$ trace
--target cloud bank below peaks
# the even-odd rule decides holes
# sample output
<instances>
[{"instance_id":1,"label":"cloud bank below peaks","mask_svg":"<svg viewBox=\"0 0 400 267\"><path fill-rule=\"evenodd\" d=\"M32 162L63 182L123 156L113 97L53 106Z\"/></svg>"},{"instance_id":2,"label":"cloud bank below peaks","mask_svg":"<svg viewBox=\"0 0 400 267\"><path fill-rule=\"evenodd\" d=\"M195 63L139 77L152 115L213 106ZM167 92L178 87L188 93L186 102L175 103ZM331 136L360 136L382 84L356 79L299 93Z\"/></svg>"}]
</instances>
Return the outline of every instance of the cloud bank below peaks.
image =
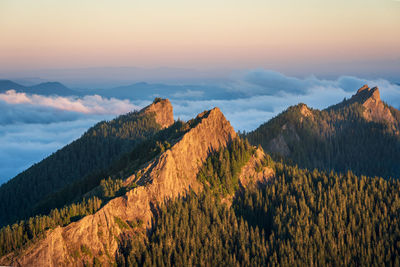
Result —
<instances>
[{"instance_id":1,"label":"cloud bank below peaks","mask_svg":"<svg viewBox=\"0 0 400 267\"><path fill-rule=\"evenodd\" d=\"M13 90L0 94L0 184L6 181L27 168L69 143L78 138L89 128L101 120L109 120L117 116L141 108L127 100L122 100L114 98L104 98L97 95L85 96L81 98L52 96L30 95L23 93L18 93Z\"/></svg>"},{"instance_id":2,"label":"cloud bank below peaks","mask_svg":"<svg viewBox=\"0 0 400 267\"><path fill-rule=\"evenodd\" d=\"M357 90L367 83L370 87L379 86L382 100L399 109L400 103L400 86L383 79L372 80L349 76L341 76L336 79L323 79L313 76L302 78L287 76L281 73L275 71L260 69L239 72L233 74L227 82L223 85L226 89L226 94L231 93L237 95L242 95L243 97L232 99L228 97L225 99L204 100L184 99L177 99L173 100L174 108L176 117L186 120L194 116L199 112L217 106L221 109L228 120L230 120L236 130L244 130L249 131L254 129L286 109L290 106L300 103L304 103L313 108L320 109L324 109L334 104L341 102L345 97L348 98L355 94Z\"/></svg>"},{"instance_id":3,"label":"cloud bank below peaks","mask_svg":"<svg viewBox=\"0 0 400 267\"><path fill-rule=\"evenodd\" d=\"M14 90L10 90L0 95L0 100L8 104L26 104L34 106L53 108L58 110L69 111L87 114L112 114L116 115L128 112L139 108L134 105L128 100L122 100L114 98L107 99L97 95L87 95L82 98L53 96L31 95L24 93L19 93Z\"/></svg>"},{"instance_id":4,"label":"cloud bank below peaks","mask_svg":"<svg viewBox=\"0 0 400 267\"><path fill-rule=\"evenodd\" d=\"M227 85L234 91L240 91L250 96L255 95L282 95L286 94L299 95L306 95L312 92L314 88L339 88L346 92L351 92L365 84L367 80L349 76L341 76L334 80L321 79L311 75L305 78L291 77L275 71L262 69L257 69L253 70L249 70L236 73L231 76L231 82Z\"/></svg>"}]
</instances>

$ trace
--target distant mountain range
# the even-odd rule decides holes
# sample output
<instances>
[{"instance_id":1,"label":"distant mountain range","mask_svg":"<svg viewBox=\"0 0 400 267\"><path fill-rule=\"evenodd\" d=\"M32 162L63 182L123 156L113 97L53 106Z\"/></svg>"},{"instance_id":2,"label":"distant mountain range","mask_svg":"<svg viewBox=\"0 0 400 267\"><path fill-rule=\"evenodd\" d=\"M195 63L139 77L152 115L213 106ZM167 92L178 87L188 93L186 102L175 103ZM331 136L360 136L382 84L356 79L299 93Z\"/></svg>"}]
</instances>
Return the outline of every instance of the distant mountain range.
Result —
<instances>
[{"instance_id":1,"label":"distant mountain range","mask_svg":"<svg viewBox=\"0 0 400 267\"><path fill-rule=\"evenodd\" d=\"M49 95L69 96L76 95L80 95L80 93L67 87L62 84L58 82L46 82L31 86L24 86L10 80L0 80L0 93L3 93L9 90L14 90L17 92L22 92L30 94Z\"/></svg>"},{"instance_id":2,"label":"distant mountain range","mask_svg":"<svg viewBox=\"0 0 400 267\"><path fill-rule=\"evenodd\" d=\"M29 94L50 95L69 96L92 95L96 94L108 98L115 97L113 98L136 100L151 100L156 97L160 97L172 99L192 99L196 100L217 99L233 99L247 96L242 92L236 91L232 91L227 88L209 85L170 85L158 83L154 84L142 82L129 85L106 89L87 89L73 90L58 82L48 82L30 86L25 86L10 80L0 80L0 93L9 90L14 90L18 92L23 92Z\"/></svg>"},{"instance_id":3,"label":"distant mountain range","mask_svg":"<svg viewBox=\"0 0 400 267\"><path fill-rule=\"evenodd\" d=\"M160 97L172 99L194 99L198 100L213 99L233 99L245 96L242 92L229 91L225 88L211 85L169 85L157 83L158 84L152 84L144 82L108 89L92 90L89 92L108 97L115 97L125 99L151 99L155 97Z\"/></svg>"}]
</instances>

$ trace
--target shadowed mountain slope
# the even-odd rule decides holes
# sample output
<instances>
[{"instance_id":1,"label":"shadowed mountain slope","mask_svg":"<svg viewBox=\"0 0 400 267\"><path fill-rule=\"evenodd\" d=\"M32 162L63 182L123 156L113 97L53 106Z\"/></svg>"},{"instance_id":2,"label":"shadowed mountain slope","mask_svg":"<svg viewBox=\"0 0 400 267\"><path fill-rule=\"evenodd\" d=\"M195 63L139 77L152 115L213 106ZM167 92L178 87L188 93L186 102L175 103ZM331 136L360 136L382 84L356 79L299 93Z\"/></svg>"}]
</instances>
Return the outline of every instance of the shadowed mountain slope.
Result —
<instances>
[{"instance_id":1,"label":"shadowed mountain slope","mask_svg":"<svg viewBox=\"0 0 400 267\"><path fill-rule=\"evenodd\" d=\"M172 107L169 100L157 99L154 103L138 112L129 113L108 122L101 122L88 130L83 136L15 177L0 187L0 226L34 215L34 211L41 212L35 207L52 194L94 173L100 173L107 168L114 161L138 144L174 122ZM47 209L52 208L55 203L46 204ZM94 185L90 184L80 186L86 188Z\"/></svg>"},{"instance_id":2,"label":"shadowed mountain slope","mask_svg":"<svg viewBox=\"0 0 400 267\"><path fill-rule=\"evenodd\" d=\"M317 168L325 170L335 170L341 172L351 170L359 174L388 177L400 177L400 141L399 131L400 120L399 111L381 101L378 87L372 88L363 85L350 99L321 111L308 108L304 103L291 107L252 132L248 133L247 137L252 144L261 144L266 151L274 154L276 158L284 157L285 161L307 168Z\"/></svg>"}]
</instances>

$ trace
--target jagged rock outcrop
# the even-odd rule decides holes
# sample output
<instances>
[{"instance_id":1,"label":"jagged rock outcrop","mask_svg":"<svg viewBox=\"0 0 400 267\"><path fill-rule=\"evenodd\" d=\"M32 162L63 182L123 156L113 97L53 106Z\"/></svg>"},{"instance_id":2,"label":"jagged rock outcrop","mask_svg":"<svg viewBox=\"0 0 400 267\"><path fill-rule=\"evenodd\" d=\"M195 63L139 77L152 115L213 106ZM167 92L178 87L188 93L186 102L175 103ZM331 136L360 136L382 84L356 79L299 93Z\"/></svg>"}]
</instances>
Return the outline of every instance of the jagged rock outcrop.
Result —
<instances>
[{"instance_id":1,"label":"jagged rock outcrop","mask_svg":"<svg viewBox=\"0 0 400 267\"><path fill-rule=\"evenodd\" d=\"M250 184L265 183L274 176L274 172L272 168L267 166L263 166L262 159L263 161L266 156L262 148L257 148L255 153L250 159L248 163L243 167L239 176L240 185L245 188Z\"/></svg>"},{"instance_id":2,"label":"jagged rock outcrop","mask_svg":"<svg viewBox=\"0 0 400 267\"><path fill-rule=\"evenodd\" d=\"M167 99L156 99L152 104L145 108L143 110L144 113L154 113L156 121L162 128L166 128L173 124L174 122L173 112L173 108L169 100Z\"/></svg>"},{"instance_id":3,"label":"jagged rock outcrop","mask_svg":"<svg viewBox=\"0 0 400 267\"><path fill-rule=\"evenodd\" d=\"M138 232L143 232L144 228L133 228L126 223L142 221L144 226L150 227L154 208L161 204L167 199L172 199L185 194L188 190L192 189L196 191L201 189L202 185L197 181L197 173L210 153L226 146L230 141L236 137L236 133L218 108L202 113L196 118L200 121L168 150L153 160L141 171L143 175L139 177L131 176L128 180L134 181L141 186L129 191L124 195L111 200L97 212L67 226L48 231L45 237L18 255L11 254L4 257L0 260L1 264L8 264L26 266L84 266L84 260L92 264L94 257L101 262L103 266L110 266L114 261L114 257L118 247L118 241L124 234L134 234ZM164 102L166 106L170 102ZM156 109L158 103L154 103Z\"/></svg>"},{"instance_id":4,"label":"jagged rock outcrop","mask_svg":"<svg viewBox=\"0 0 400 267\"><path fill-rule=\"evenodd\" d=\"M389 108L381 101L380 95L378 87L373 87L375 88L367 88L360 92L357 93L360 94L365 94L369 97L364 101L363 105L365 108L364 114L365 119L371 121L380 122L384 121L392 123L394 122L394 119L391 113Z\"/></svg>"},{"instance_id":5,"label":"jagged rock outcrop","mask_svg":"<svg viewBox=\"0 0 400 267\"><path fill-rule=\"evenodd\" d=\"M239 183L241 189L247 189L252 186L259 186L260 184L264 184L274 177L275 172L272 168L268 166L264 166L263 161L266 156L262 148L258 147L255 152L251 157L244 167L242 167L241 171L238 177ZM225 204L229 207L231 207L234 197L241 193L241 191L239 191L234 194L228 195L220 201Z\"/></svg>"},{"instance_id":6,"label":"jagged rock outcrop","mask_svg":"<svg viewBox=\"0 0 400 267\"><path fill-rule=\"evenodd\" d=\"M381 100L380 95L379 88L377 87L370 88L368 85L364 85L359 89L355 95L354 95L348 100L340 105L347 105L355 103L360 103L365 109L363 113L363 117L368 121L378 122L382 122L387 121L385 122L393 123L395 120L390 110Z\"/></svg>"},{"instance_id":7,"label":"jagged rock outcrop","mask_svg":"<svg viewBox=\"0 0 400 267\"><path fill-rule=\"evenodd\" d=\"M300 113L303 115L301 116L307 117L311 117L309 118L314 119L314 115L313 115L311 110L310 110L306 104L301 104L300 107ZM301 122L303 119L304 118L301 118Z\"/></svg>"}]
</instances>

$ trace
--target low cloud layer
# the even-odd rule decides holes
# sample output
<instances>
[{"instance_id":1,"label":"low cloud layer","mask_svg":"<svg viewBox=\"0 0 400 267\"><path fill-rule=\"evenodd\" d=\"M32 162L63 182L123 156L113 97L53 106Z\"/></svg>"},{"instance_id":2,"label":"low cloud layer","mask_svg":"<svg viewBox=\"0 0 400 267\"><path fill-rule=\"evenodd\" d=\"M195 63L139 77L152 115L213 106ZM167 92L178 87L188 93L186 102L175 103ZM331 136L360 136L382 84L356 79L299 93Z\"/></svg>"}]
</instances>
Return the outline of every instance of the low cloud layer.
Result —
<instances>
[{"instance_id":1,"label":"low cloud layer","mask_svg":"<svg viewBox=\"0 0 400 267\"><path fill-rule=\"evenodd\" d=\"M82 118L77 120L48 123L36 123L22 124L22 123L7 125L0 125L0 177L0 184L39 161L82 135L83 132L101 119L91 118Z\"/></svg>"},{"instance_id":2,"label":"low cloud layer","mask_svg":"<svg viewBox=\"0 0 400 267\"><path fill-rule=\"evenodd\" d=\"M340 88L327 88L322 87L311 89L308 95L294 95L282 92L278 95L273 96L269 95L262 95L232 100L199 101L183 100L174 100L173 103L176 116L184 120L190 119L198 113L216 106L220 108L228 120L229 120L236 130L247 131L254 129L286 109L290 106L301 102L305 103L311 107L321 109L338 102L342 101L344 97L348 97L352 95Z\"/></svg>"},{"instance_id":3,"label":"low cloud layer","mask_svg":"<svg viewBox=\"0 0 400 267\"><path fill-rule=\"evenodd\" d=\"M111 119L117 115L126 113L141 108L127 100L121 100L113 98L107 99L96 95L92 96L86 96L82 98L68 97L49 97L37 95L28 95L24 93L20 93L10 90L0 96L0 184L44 158L79 137L89 128L99 121Z\"/></svg>"},{"instance_id":4,"label":"low cloud layer","mask_svg":"<svg viewBox=\"0 0 400 267\"><path fill-rule=\"evenodd\" d=\"M0 95L0 100L8 104L24 104L39 107L52 108L58 110L76 112L86 114L122 114L138 108L127 100L121 100L113 98L108 99L97 95L89 95L82 98L72 97L49 96L35 95L28 95L25 93L18 93L14 90L10 90Z\"/></svg>"},{"instance_id":5,"label":"low cloud layer","mask_svg":"<svg viewBox=\"0 0 400 267\"><path fill-rule=\"evenodd\" d=\"M334 80L319 79L314 76L303 78L289 77L277 72L262 69L260 70L252 70L240 73L232 77L230 82L224 85L231 91L235 92L239 91L248 97L226 100L210 100L198 101L191 99L177 99L173 100L175 114L184 120L189 119L204 110L217 106L221 109L227 118L237 130L253 130L290 106L300 103L304 103L313 108L318 109L323 109L329 106L340 102L345 98L351 97L362 85L367 84L371 87L378 86L380 90L382 100L399 109L400 103L400 86L383 79L374 80L370 80L349 76L341 76Z\"/></svg>"},{"instance_id":6,"label":"low cloud layer","mask_svg":"<svg viewBox=\"0 0 400 267\"><path fill-rule=\"evenodd\" d=\"M235 91L241 91L250 95L270 95L274 96L279 95L289 94L298 96L310 94L314 88L338 88L347 92L351 92L365 84L367 80L349 76L342 76L335 80L320 79L314 76L311 76L303 78L291 77L275 71L261 69L252 70L238 73L232 77L231 88Z\"/></svg>"},{"instance_id":7,"label":"low cloud layer","mask_svg":"<svg viewBox=\"0 0 400 267\"><path fill-rule=\"evenodd\" d=\"M116 98L106 98L95 95L85 96L80 98L72 97L50 97L20 93L9 91L0 95L0 184L82 135L86 130L100 120L108 120L118 115L143 107L150 102L145 99L138 99L134 102ZM225 99L211 100L204 97L205 92L188 89L187 91L172 96L171 101L174 107L175 118L186 120L192 118L202 111L218 106L236 130L247 131L253 130L290 106L302 102L313 108L323 109L353 95L359 87L365 84L379 87L382 100L399 109L400 104L400 86L385 80L369 80L348 76L343 76L333 80L319 79L313 76L303 78L289 77L277 72L265 70L252 70L233 75L228 83L218 84L218 88L222 86L226 89L217 94L227 94Z\"/></svg>"}]
</instances>

